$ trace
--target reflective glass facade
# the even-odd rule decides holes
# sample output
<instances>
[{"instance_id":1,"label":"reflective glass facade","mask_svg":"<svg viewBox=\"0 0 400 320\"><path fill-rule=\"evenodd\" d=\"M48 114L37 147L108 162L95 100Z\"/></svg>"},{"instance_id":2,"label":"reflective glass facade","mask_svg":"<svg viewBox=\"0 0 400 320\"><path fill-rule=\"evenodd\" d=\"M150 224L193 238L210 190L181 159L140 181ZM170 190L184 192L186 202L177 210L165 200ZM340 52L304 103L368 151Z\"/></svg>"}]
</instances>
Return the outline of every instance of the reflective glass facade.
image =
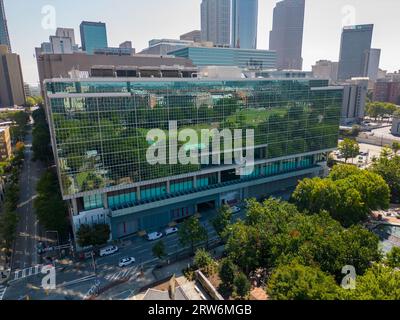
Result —
<instances>
[{"instance_id":1,"label":"reflective glass facade","mask_svg":"<svg viewBox=\"0 0 400 320\"><path fill-rule=\"evenodd\" d=\"M4 4L3 0L0 0L0 45L7 45L8 47L9 52L11 52L10 38L9 37L7 22L5 12Z\"/></svg>"},{"instance_id":2,"label":"reflective glass facade","mask_svg":"<svg viewBox=\"0 0 400 320\"><path fill-rule=\"evenodd\" d=\"M168 53L178 57L183 57L192 60L194 65L199 66L235 66L243 68L256 69L275 69L276 66L277 56L275 51L246 49L228 48L190 47L186 47Z\"/></svg>"},{"instance_id":3,"label":"reflective glass facade","mask_svg":"<svg viewBox=\"0 0 400 320\"><path fill-rule=\"evenodd\" d=\"M335 148L337 144L342 95L342 88L327 88L328 80L248 80L220 81L194 79L186 80L148 80L116 81L108 79L88 79L77 82L59 80L47 83L47 97L54 149L56 153L64 197L97 190L112 191L114 187L133 188L141 182L140 191L131 189L123 194L109 194L108 203L112 205L136 201L139 195L141 200L162 197L167 193L184 192L194 187L193 180L185 179L185 174L197 174L197 187L242 178L233 171L223 174L220 182L215 175L204 175L203 170L216 168L211 165L184 165L180 164L150 165L146 159L146 152L152 142L145 139L148 131L155 128L168 131L169 121L177 121L178 129L191 128L200 133L201 129L214 128L221 129L253 129L255 134L255 161L263 161ZM297 158L291 162L256 166L255 176L271 175L312 165L310 158ZM100 200L87 199L88 206L96 206ZM160 183L154 183L154 179L159 179ZM148 180L150 185L143 185ZM180 142L178 148L184 144Z\"/></svg>"},{"instance_id":4,"label":"reflective glass facade","mask_svg":"<svg viewBox=\"0 0 400 320\"><path fill-rule=\"evenodd\" d=\"M257 39L258 17L258 0L232 0L232 46L237 48L252 49L257 49Z\"/></svg>"},{"instance_id":5,"label":"reflective glass facade","mask_svg":"<svg viewBox=\"0 0 400 320\"><path fill-rule=\"evenodd\" d=\"M106 27L105 23L97 22L82 22L80 26L80 31L83 51L85 51L89 54L93 54L96 49L104 49L108 47Z\"/></svg>"}]
</instances>

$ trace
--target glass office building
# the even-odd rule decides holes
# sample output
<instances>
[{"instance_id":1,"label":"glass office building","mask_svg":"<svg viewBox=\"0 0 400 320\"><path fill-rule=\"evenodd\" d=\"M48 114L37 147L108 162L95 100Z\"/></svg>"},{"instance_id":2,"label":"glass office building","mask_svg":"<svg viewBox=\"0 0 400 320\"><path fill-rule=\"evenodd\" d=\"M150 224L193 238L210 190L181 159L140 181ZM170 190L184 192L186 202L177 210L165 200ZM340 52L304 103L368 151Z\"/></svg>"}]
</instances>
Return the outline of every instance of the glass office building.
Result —
<instances>
[{"instance_id":1,"label":"glass office building","mask_svg":"<svg viewBox=\"0 0 400 320\"><path fill-rule=\"evenodd\" d=\"M232 47L238 48L251 49L257 49L257 39L258 17L258 0L232 0Z\"/></svg>"},{"instance_id":2,"label":"glass office building","mask_svg":"<svg viewBox=\"0 0 400 320\"><path fill-rule=\"evenodd\" d=\"M338 80L347 80L356 77L363 77L365 74L365 70L368 69L368 61L367 57L370 52L374 26L373 24L366 25L357 25L344 27L342 33L341 39L340 54L338 72Z\"/></svg>"},{"instance_id":3,"label":"glass office building","mask_svg":"<svg viewBox=\"0 0 400 320\"><path fill-rule=\"evenodd\" d=\"M206 66L236 66L241 68L254 69L276 69L276 64L277 56L275 51L249 49L229 48L207 47L187 47L168 52L173 56L186 58L192 60L193 64L199 67Z\"/></svg>"},{"instance_id":4,"label":"glass office building","mask_svg":"<svg viewBox=\"0 0 400 320\"><path fill-rule=\"evenodd\" d=\"M158 229L173 221L179 221L193 214L218 207L224 203L232 204L250 197L261 197L286 187L296 185L298 178L320 175L326 168L326 154L337 146L343 87L328 87L328 81L307 79L297 80L246 79L230 80L190 79L90 78L79 80L54 79L46 81L46 100L52 140L63 196L69 203L76 231L82 223L106 222L111 225L113 238L119 238L143 230L150 231ZM146 151L155 142L147 139L148 130L156 128L168 132L169 121L176 121L178 131L185 128L194 129L198 134L203 129L254 129L255 168L246 175L238 175L239 164L164 164L150 165L146 159ZM192 147L180 142L178 147L188 151ZM203 142L194 148L207 148L207 144ZM166 144L166 154L169 154L170 144Z\"/></svg>"},{"instance_id":5,"label":"glass office building","mask_svg":"<svg viewBox=\"0 0 400 320\"><path fill-rule=\"evenodd\" d=\"M9 53L10 51L11 53L11 47L9 35L8 30L7 22L5 12L4 4L3 0L0 0L0 45L7 45Z\"/></svg>"},{"instance_id":6,"label":"glass office building","mask_svg":"<svg viewBox=\"0 0 400 320\"><path fill-rule=\"evenodd\" d=\"M108 47L107 35L106 28L106 24L101 22L91 22L83 21L80 26L80 31L82 46L82 50L89 54L93 54L96 49L104 49Z\"/></svg>"}]
</instances>

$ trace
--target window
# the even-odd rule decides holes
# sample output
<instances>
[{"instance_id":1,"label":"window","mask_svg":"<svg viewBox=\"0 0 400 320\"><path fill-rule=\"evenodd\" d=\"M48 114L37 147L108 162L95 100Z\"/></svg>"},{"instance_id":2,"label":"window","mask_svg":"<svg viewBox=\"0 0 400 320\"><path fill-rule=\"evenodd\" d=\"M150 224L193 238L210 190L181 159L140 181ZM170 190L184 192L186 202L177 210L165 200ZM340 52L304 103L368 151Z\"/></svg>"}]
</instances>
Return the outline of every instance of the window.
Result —
<instances>
[{"instance_id":1,"label":"window","mask_svg":"<svg viewBox=\"0 0 400 320\"><path fill-rule=\"evenodd\" d=\"M91 210L103 207L102 196L101 194L95 194L97 195L86 196L83 198L84 204L84 208L87 212L87 210Z\"/></svg>"}]
</instances>

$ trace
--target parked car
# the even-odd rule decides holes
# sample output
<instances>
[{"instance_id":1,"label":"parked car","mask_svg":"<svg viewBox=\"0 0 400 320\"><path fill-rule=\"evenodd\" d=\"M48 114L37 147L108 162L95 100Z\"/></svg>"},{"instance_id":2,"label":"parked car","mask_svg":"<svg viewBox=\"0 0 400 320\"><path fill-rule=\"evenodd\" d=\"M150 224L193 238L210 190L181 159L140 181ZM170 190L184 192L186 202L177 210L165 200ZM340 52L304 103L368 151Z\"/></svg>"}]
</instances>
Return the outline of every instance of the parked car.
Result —
<instances>
[{"instance_id":1,"label":"parked car","mask_svg":"<svg viewBox=\"0 0 400 320\"><path fill-rule=\"evenodd\" d=\"M116 246L109 246L107 247L106 247L102 249L101 249L99 254L101 257L110 255L115 253L119 251L119 248Z\"/></svg>"},{"instance_id":2,"label":"parked car","mask_svg":"<svg viewBox=\"0 0 400 320\"><path fill-rule=\"evenodd\" d=\"M152 241L159 239L163 237L163 234L159 232L154 232L147 235L147 240Z\"/></svg>"},{"instance_id":3,"label":"parked car","mask_svg":"<svg viewBox=\"0 0 400 320\"><path fill-rule=\"evenodd\" d=\"M171 228L167 228L165 231L165 235L167 236L178 232L178 228L176 227L169 227Z\"/></svg>"},{"instance_id":4,"label":"parked car","mask_svg":"<svg viewBox=\"0 0 400 320\"><path fill-rule=\"evenodd\" d=\"M235 214L239 213L241 210L241 208L237 206L233 206L232 208L231 206L232 213Z\"/></svg>"},{"instance_id":5,"label":"parked car","mask_svg":"<svg viewBox=\"0 0 400 320\"><path fill-rule=\"evenodd\" d=\"M132 264L136 261L134 257L127 257L120 259L120 260L118 264L118 266L122 268L123 267L124 267L128 266Z\"/></svg>"}]
</instances>

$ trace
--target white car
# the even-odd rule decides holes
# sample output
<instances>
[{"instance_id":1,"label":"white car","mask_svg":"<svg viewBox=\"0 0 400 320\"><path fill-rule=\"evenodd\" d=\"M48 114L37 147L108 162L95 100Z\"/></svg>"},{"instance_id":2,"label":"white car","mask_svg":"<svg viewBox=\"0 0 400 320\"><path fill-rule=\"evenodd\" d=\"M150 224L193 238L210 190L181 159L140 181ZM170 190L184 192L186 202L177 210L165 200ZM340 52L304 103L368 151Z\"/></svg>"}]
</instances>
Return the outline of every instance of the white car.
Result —
<instances>
[{"instance_id":1,"label":"white car","mask_svg":"<svg viewBox=\"0 0 400 320\"><path fill-rule=\"evenodd\" d=\"M170 227L172 228L167 228L165 231L165 235L167 236L178 232L178 228L176 227Z\"/></svg>"},{"instance_id":2,"label":"white car","mask_svg":"<svg viewBox=\"0 0 400 320\"><path fill-rule=\"evenodd\" d=\"M232 208L231 206L232 213L235 214L239 213L241 210L241 208L237 206L233 206Z\"/></svg>"},{"instance_id":3,"label":"white car","mask_svg":"<svg viewBox=\"0 0 400 320\"><path fill-rule=\"evenodd\" d=\"M102 249L101 249L99 254L101 257L110 255L115 253L118 252L119 248L116 246L108 246L110 247L106 247Z\"/></svg>"},{"instance_id":4,"label":"white car","mask_svg":"<svg viewBox=\"0 0 400 320\"><path fill-rule=\"evenodd\" d=\"M119 264L118 262L118 266L122 268L123 267L124 267L128 266L132 264L136 261L134 257L128 257L120 259Z\"/></svg>"},{"instance_id":5,"label":"white car","mask_svg":"<svg viewBox=\"0 0 400 320\"><path fill-rule=\"evenodd\" d=\"M147 240L152 241L159 239L163 237L163 234L159 232L154 232L147 235Z\"/></svg>"}]
</instances>

